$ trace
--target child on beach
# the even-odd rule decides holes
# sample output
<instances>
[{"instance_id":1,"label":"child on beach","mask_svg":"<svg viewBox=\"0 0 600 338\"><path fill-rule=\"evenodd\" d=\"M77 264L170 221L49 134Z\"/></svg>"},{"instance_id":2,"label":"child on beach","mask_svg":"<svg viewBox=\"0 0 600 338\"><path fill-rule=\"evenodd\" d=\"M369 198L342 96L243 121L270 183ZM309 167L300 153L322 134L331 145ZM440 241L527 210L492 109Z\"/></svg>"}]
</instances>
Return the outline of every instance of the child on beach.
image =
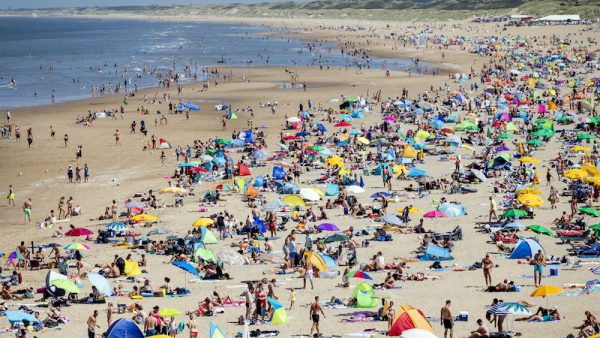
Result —
<instances>
[{"instance_id":1,"label":"child on beach","mask_svg":"<svg viewBox=\"0 0 600 338\"><path fill-rule=\"evenodd\" d=\"M295 289L292 289L289 297L290 303L290 305L289 310L293 309L294 305L296 301L296 293Z\"/></svg>"}]
</instances>

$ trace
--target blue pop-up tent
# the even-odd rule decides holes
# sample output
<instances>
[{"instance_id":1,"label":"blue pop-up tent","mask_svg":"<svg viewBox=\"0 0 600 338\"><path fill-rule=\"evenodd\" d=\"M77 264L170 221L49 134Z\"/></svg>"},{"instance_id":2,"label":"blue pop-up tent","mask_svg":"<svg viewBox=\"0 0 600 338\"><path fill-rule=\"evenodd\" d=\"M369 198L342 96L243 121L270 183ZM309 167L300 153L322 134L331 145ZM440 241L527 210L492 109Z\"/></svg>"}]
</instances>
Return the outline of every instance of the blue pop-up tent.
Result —
<instances>
[{"instance_id":1,"label":"blue pop-up tent","mask_svg":"<svg viewBox=\"0 0 600 338\"><path fill-rule=\"evenodd\" d=\"M130 319L126 318L122 318L114 322L109 328L106 333L106 338L144 338L144 335L135 322Z\"/></svg>"},{"instance_id":2,"label":"blue pop-up tent","mask_svg":"<svg viewBox=\"0 0 600 338\"><path fill-rule=\"evenodd\" d=\"M544 253L543 247L535 240L531 238L520 238L517 244L508 259L524 259L528 257L533 258L536 253L540 250Z\"/></svg>"}]
</instances>

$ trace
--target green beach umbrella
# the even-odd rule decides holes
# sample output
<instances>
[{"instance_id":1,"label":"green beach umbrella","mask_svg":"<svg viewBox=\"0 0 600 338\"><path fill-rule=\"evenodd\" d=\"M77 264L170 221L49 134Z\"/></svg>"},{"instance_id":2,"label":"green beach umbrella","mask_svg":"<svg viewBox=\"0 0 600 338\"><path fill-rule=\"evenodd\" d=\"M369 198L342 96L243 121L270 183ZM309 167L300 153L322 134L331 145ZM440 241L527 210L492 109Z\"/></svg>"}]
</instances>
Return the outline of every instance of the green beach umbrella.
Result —
<instances>
[{"instance_id":1,"label":"green beach umbrella","mask_svg":"<svg viewBox=\"0 0 600 338\"><path fill-rule=\"evenodd\" d=\"M528 141L527 142L528 145L540 146L545 144L544 142L537 139L532 139Z\"/></svg>"},{"instance_id":2,"label":"green beach umbrella","mask_svg":"<svg viewBox=\"0 0 600 338\"><path fill-rule=\"evenodd\" d=\"M8 253L4 255L4 258L8 259L19 260L25 260L24 256L19 252L15 251Z\"/></svg>"},{"instance_id":3,"label":"green beach umbrella","mask_svg":"<svg viewBox=\"0 0 600 338\"><path fill-rule=\"evenodd\" d=\"M533 136L540 137L552 137L554 134L555 133L548 129L541 129L532 133Z\"/></svg>"},{"instance_id":4,"label":"green beach umbrella","mask_svg":"<svg viewBox=\"0 0 600 338\"><path fill-rule=\"evenodd\" d=\"M590 207L582 207L584 208L580 208L577 210L585 214L596 217L600 216L600 211Z\"/></svg>"},{"instance_id":5,"label":"green beach umbrella","mask_svg":"<svg viewBox=\"0 0 600 338\"><path fill-rule=\"evenodd\" d=\"M582 132L580 132L576 134L576 137L579 139L595 139L596 137L590 134Z\"/></svg>"},{"instance_id":6,"label":"green beach umbrella","mask_svg":"<svg viewBox=\"0 0 600 338\"><path fill-rule=\"evenodd\" d=\"M505 213L501 215L501 218L513 218L522 217L527 215L527 212L523 210L519 209L510 209L505 212Z\"/></svg>"},{"instance_id":7,"label":"green beach umbrella","mask_svg":"<svg viewBox=\"0 0 600 338\"><path fill-rule=\"evenodd\" d=\"M596 231L600 231L600 224L595 224L588 227L590 228L588 229Z\"/></svg>"},{"instance_id":8,"label":"green beach umbrella","mask_svg":"<svg viewBox=\"0 0 600 338\"><path fill-rule=\"evenodd\" d=\"M224 145L232 143L234 141L231 139L226 139L220 138L216 140L216 143L222 145Z\"/></svg>"},{"instance_id":9,"label":"green beach umbrella","mask_svg":"<svg viewBox=\"0 0 600 338\"><path fill-rule=\"evenodd\" d=\"M507 133L503 133L498 136L498 137L502 139L513 139L514 137L514 135Z\"/></svg>"},{"instance_id":10,"label":"green beach umbrella","mask_svg":"<svg viewBox=\"0 0 600 338\"><path fill-rule=\"evenodd\" d=\"M54 285L58 288L65 290L66 292L73 293L79 293L80 291L79 287L73 282L71 280L67 279L56 279L52 280L52 282L53 286Z\"/></svg>"},{"instance_id":11,"label":"green beach umbrella","mask_svg":"<svg viewBox=\"0 0 600 338\"><path fill-rule=\"evenodd\" d=\"M573 120L571 117L567 116L564 116L556 120L559 122L569 122Z\"/></svg>"},{"instance_id":12,"label":"green beach umbrella","mask_svg":"<svg viewBox=\"0 0 600 338\"><path fill-rule=\"evenodd\" d=\"M533 225L526 227L526 230L529 230L539 234L544 234L552 237L556 237L556 236L552 231L545 227L541 225Z\"/></svg>"},{"instance_id":13,"label":"green beach umbrella","mask_svg":"<svg viewBox=\"0 0 600 338\"><path fill-rule=\"evenodd\" d=\"M206 261L213 260L211 261L215 261L215 259L214 255L212 251L207 249L200 248L198 249L197 249L194 255L194 260L197 261L197 257L199 257Z\"/></svg>"}]
</instances>

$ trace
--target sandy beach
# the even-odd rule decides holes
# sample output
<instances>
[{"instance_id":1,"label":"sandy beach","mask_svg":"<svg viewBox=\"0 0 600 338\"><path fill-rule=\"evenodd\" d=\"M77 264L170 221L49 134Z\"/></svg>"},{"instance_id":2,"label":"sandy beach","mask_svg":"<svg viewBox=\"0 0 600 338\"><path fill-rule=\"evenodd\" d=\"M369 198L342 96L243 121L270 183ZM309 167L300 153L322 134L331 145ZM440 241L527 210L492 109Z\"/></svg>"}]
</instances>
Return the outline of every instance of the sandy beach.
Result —
<instances>
[{"instance_id":1,"label":"sandy beach","mask_svg":"<svg viewBox=\"0 0 600 338\"><path fill-rule=\"evenodd\" d=\"M549 37L556 33L579 40L591 51L598 51L597 43L587 45L588 38L598 40L598 26L591 30L586 26L514 27L504 29L495 24L371 22L367 21L250 19L235 18L231 20L289 30L288 36L315 42L329 42L347 50L364 49L372 56L417 58L440 67L437 75L421 75L392 71L388 77L383 69L320 69L316 67L217 67L219 74L229 75L229 79L213 78L207 91L202 91L202 83L187 84L179 95L175 87L142 89L123 106L124 96L120 94L37 107L11 109L11 122L21 129L21 141L0 139L0 193L7 195L9 185L13 185L16 206L7 206L4 201L0 209L0 226L3 230L0 246L4 252L13 252L21 240L28 246L54 242L63 246L74 241L88 244L92 250L83 252L84 270L92 270L95 264L111 263L114 255L127 256L130 252L137 261L142 251L68 237L51 237L60 227L66 232L70 224L97 232L108 222L97 220L115 199L121 212L123 202L135 194L165 188L178 163L173 148L209 138L232 138L232 132L247 130L250 119L265 135L269 153L277 152L281 134L294 134L297 130L283 130L286 119L298 115L299 105L311 100L316 121L326 121L326 109L333 108L335 119L344 97L371 98L379 92L381 101L400 96L404 88L411 100L417 101L420 94L440 88L442 93L455 90L475 95L468 87L480 77L459 84L448 76L457 73L479 73L482 65L491 59L468 52L471 46L450 45L445 49L436 44L416 47L386 38L392 32L415 32L430 30L448 37L496 35L511 38L518 36L539 37L539 49L549 48ZM599 316L600 292L574 296L557 295L546 298L529 297L534 289L531 266L505 257L488 234L476 230L476 222L488 221L489 195L500 202L502 194L493 194L494 177L473 186L478 192L467 194L448 194L440 190L431 190L422 198L405 190L415 180L397 180L394 174L392 191L398 195L389 201L388 213L397 214L396 209L411 205L426 212L434 209L432 202L443 197L465 206L468 214L460 217L423 220L425 229L437 232L450 231L460 224L464 234L463 240L454 242L452 253L455 260L441 263L448 269L436 271L430 269L431 262L416 260L414 252L423 240L423 234L392 232L393 242L370 241L369 246L356 249L359 264L369 263L372 256L382 250L387 262L406 260L405 274L423 273L440 278L397 282L400 288L375 290L375 296L419 308L429 319L437 337L445 336L439 312L447 299L452 301L453 315L468 311L469 321L455 323L454 337L466 337L477 328L475 321L481 317L492 331L494 326L485 321L485 313L493 298L533 304L532 313L540 306L558 308L562 320L542 323L515 321L516 315L507 318L508 329L525 337L565 337L584 321L586 309ZM133 300L127 297L111 297L106 300L116 304L142 304L148 311L155 305L191 312L214 291L237 300L244 289L243 281L276 278L275 294L287 309L291 289L303 287L300 273L276 274L276 264L224 265L231 280L199 281L168 263L171 257L147 253L146 277L158 286L167 275L175 286L186 286L192 293L180 298L156 297ZM173 208L173 195L157 194L161 208L146 210L160 219L158 227L170 230L169 235L185 236L196 219L227 211L241 221L251 214L251 209L242 199L243 193L223 193L217 206L199 207L199 199L217 182L202 182L194 186L194 196L184 196L184 206ZM351 279L349 288L336 287L342 280L338 278L316 278L314 290L297 290L296 308L287 311L288 322L280 325L260 324L251 329L280 330L279 337L308 337L311 323L308 306L318 294L322 300L351 298L354 287L363 280ZM46 329L35 334L40 337L82 336L88 318L95 309L100 310L98 333L106 331L106 304L74 304L60 309L69 321L57 329ZM337 309L325 308L320 328L325 336L345 336L371 328L384 331L388 328L385 321L361 322L341 321L359 309L349 308ZM246 312L243 306L231 307L213 317L196 317L201 337L208 336L209 321L217 324L231 338L244 329L237 321ZM543 283L563 287L567 284L580 284L597 277L588 270L600 264L599 258L582 260L587 264L575 269L566 264L558 266L558 275L543 279ZM471 271L465 268L482 259L488 252L493 262L493 285L507 279L521 286L521 292L494 293L484 292L485 284L481 268ZM541 160L536 166L542 181L537 187L546 201L551 191L544 178L550 160L565 146L556 136L532 155ZM60 196L72 197L82 214L41 230L35 223L42 222L58 205ZM336 225L342 230L372 228L382 225L371 218L344 216L342 208L327 209L328 222ZM548 227L569 208L569 200L564 196L553 210L548 202L535 211L535 218L520 220L526 226L537 224ZM427 171L433 179L450 179L455 165L453 161L440 161L439 156L427 156L418 167ZM537 237L548 256L565 256L568 248L556 238L520 231L519 235ZM372 205L371 194L384 190L381 176L363 176L366 192L357 196L360 203ZM125 112L113 118L95 119L91 125L75 124L78 116L85 117L89 112L118 109L122 106ZM22 270L23 284L16 287L43 287L47 270ZM169 93L173 102L195 102L201 109L184 114L168 114L168 102L161 98ZM379 104L374 104L364 118L351 121L354 128L366 128L382 122ZM68 166L89 166L90 177L87 183L69 183L65 175ZM323 169L303 170L299 186L326 189L326 183L309 183L323 175ZM214 109L221 101L236 109L252 107L254 119L248 111L235 111L239 119L227 120L226 131L222 126L223 111ZM161 165L161 149L145 149L152 135L166 139L174 147L165 151L165 165ZM289 221L286 232L271 241L274 251L281 251L285 238L298 222ZM148 130L147 137L129 132L132 121L144 120ZM31 197L33 224L24 224L21 205ZM246 236L236 236L207 247L217 253ZM267 161L267 166L250 168L253 176L271 174L273 163ZM297 74L297 83L306 83L306 88L281 88L281 83L292 82L291 73ZM461 152L464 165L474 161L472 154L484 148L474 145L474 150ZM6 305L15 310L19 304L34 304L33 298L20 301L7 301ZM372 283L383 283L387 273L374 271ZM114 287L121 283L128 290L139 283L110 280ZM283 197L275 192L261 192L267 201ZM90 281L81 278L83 296L90 292ZM259 104L276 101L278 105L275 113ZM324 197L312 205L315 210L334 197ZM399 123L403 131L420 129L413 124ZM233 149L226 153L238 162L242 154ZM567 181L558 181L553 168L556 189L564 189ZM33 134L33 142L29 150L26 137L29 127ZM344 29L341 25L369 27L359 31ZM298 234L295 242L302 248L306 236ZM413 214L410 226L415 226L422 215ZM131 317L131 313L113 314L113 319ZM121 145L115 145L115 130L120 132ZM82 146L83 157L76 160L76 148ZM358 243L370 239L370 235L354 238ZM135 228L143 237L151 229ZM338 130L333 123L324 122L332 132ZM179 315L176 322L188 322L187 316ZM165 240L167 234L154 236L151 240ZM150 114L142 115L137 109L143 106ZM589 225L598 223L597 219L586 217ZM6 320L0 318L0 327L8 327ZM50 125L56 131L55 139L50 136ZM189 337L188 329L177 337ZM45 314L48 309L31 307ZM66 133L69 139L66 148L63 137ZM164 114L168 123L158 121ZM341 272L345 267L339 266L332 269ZM220 21L224 18L197 18ZM516 146L508 140L513 152ZM597 72L586 77L599 77ZM311 235L316 238L327 234Z\"/></svg>"}]
</instances>

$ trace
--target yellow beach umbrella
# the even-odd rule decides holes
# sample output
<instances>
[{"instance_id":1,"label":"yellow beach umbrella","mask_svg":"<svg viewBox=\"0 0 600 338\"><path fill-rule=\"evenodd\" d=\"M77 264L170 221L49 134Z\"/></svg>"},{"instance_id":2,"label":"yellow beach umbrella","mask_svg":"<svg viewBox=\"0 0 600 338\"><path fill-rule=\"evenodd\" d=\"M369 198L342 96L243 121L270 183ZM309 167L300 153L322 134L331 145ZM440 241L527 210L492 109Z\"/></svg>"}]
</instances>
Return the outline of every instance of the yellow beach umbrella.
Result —
<instances>
[{"instance_id":1,"label":"yellow beach umbrella","mask_svg":"<svg viewBox=\"0 0 600 338\"><path fill-rule=\"evenodd\" d=\"M570 179L583 179L588 177L589 175L587 172L587 171L580 169L572 169L565 172L564 176Z\"/></svg>"},{"instance_id":2,"label":"yellow beach umbrella","mask_svg":"<svg viewBox=\"0 0 600 338\"><path fill-rule=\"evenodd\" d=\"M176 309L170 308L163 308L159 310L159 314L164 317L168 317L181 315L182 313L183 312Z\"/></svg>"},{"instance_id":3,"label":"yellow beach umbrella","mask_svg":"<svg viewBox=\"0 0 600 338\"><path fill-rule=\"evenodd\" d=\"M556 286L549 285L545 286L541 286L532 292L531 297L544 297L552 295L560 294L560 293L564 292L564 290Z\"/></svg>"},{"instance_id":4,"label":"yellow beach umbrella","mask_svg":"<svg viewBox=\"0 0 600 338\"><path fill-rule=\"evenodd\" d=\"M586 182L594 185L595 186L600 186L600 176L592 176L587 178L586 177Z\"/></svg>"},{"instance_id":5,"label":"yellow beach umbrella","mask_svg":"<svg viewBox=\"0 0 600 338\"><path fill-rule=\"evenodd\" d=\"M304 207L307 205L306 204L302 197L298 195L288 195L282 199L282 202L292 207L296 207L299 206Z\"/></svg>"},{"instance_id":6,"label":"yellow beach umbrella","mask_svg":"<svg viewBox=\"0 0 600 338\"><path fill-rule=\"evenodd\" d=\"M537 208L543 205L544 204L544 200L538 195L530 194L526 194L519 196L517 199L521 204L535 208Z\"/></svg>"},{"instance_id":7,"label":"yellow beach umbrella","mask_svg":"<svg viewBox=\"0 0 600 338\"><path fill-rule=\"evenodd\" d=\"M540 161L540 160L534 157L526 156L519 159L519 161L523 163L539 163Z\"/></svg>"},{"instance_id":8,"label":"yellow beach umbrella","mask_svg":"<svg viewBox=\"0 0 600 338\"><path fill-rule=\"evenodd\" d=\"M582 145L579 145L569 148L570 153L571 152L576 152L589 151L589 148L581 146Z\"/></svg>"},{"instance_id":9,"label":"yellow beach umbrella","mask_svg":"<svg viewBox=\"0 0 600 338\"><path fill-rule=\"evenodd\" d=\"M312 252L306 252L305 255L308 260L320 271L327 271L328 269L326 262L323 258L323 257L316 253Z\"/></svg>"},{"instance_id":10,"label":"yellow beach umbrella","mask_svg":"<svg viewBox=\"0 0 600 338\"><path fill-rule=\"evenodd\" d=\"M167 187L159 190L160 195L161 194L168 193L187 193L187 190L183 188L179 187Z\"/></svg>"},{"instance_id":11,"label":"yellow beach umbrella","mask_svg":"<svg viewBox=\"0 0 600 338\"><path fill-rule=\"evenodd\" d=\"M540 195L541 193L542 192L538 189L532 188L524 188L526 189L521 189L516 191L516 193L518 196L526 194Z\"/></svg>"},{"instance_id":12,"label":"yellow beach umbrella","mask_svg":"<svg viewBox=\"0 0 600 338\"><path fill-rule=\"evenodd\" d=\"M135 222L142 222L157 221L158 219L158 217L146 214L137 214L129 219Z\"/></svg>"},{"instance_id":13,"label":"yellow beach umbrella","mask_svg":"<svg viewBox=\"0 0 600 338\"><path fill-rule=\"evenodd\" d=\"M337 165L339 168L343 168L344 166L344 161L341 157L335 156L331 157L330 157L325 160L325 164L328 166L333 166Z\"/></svg>"},{"instance_id":14,"label":"yellow beach umbrella","mask_svg":"<svg viewBox=\"0 0 600 338\"><path fill-rule=\"evenodd\" d=\"M591 176L600 176L600 170L595 166L591 164L586 164L588 163L580 165L580 168L586 171Z\"/></svg>"},{"instance_id":15,"label":"yellow beach umbrella","mask_svg":"<svg viewBox=\"0 0 600 338\"><path fill-rule=\"evenodd\" d=\"M197 220L193 222L192 226L195 227L205 227L214 224L214 220L213 220L209 218L198 218Z\"/></svg>"},{"instance_id":16,"label":"yellow beach umbrella","mask_svg":"<svg viewBox=\"0 0 600 338\"><path fill-rule=\"evenodd\" d=\"M365 145L367 145L371 142L366 138L361 136L362 137L357 137L357 141Z\"/></svg>"}]
</instances>

